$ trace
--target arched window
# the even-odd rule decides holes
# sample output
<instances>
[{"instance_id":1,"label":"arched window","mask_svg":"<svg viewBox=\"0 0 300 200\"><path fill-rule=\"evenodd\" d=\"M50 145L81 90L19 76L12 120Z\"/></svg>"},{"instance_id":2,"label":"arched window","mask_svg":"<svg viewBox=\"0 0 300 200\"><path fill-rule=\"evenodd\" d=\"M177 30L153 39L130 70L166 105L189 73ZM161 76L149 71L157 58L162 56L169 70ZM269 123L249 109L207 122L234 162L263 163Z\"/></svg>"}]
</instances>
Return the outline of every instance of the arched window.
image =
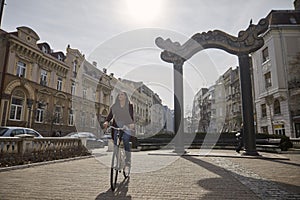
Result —
<instances>
[{"instance_id":1,"label":"arched window","mask_svg":"<svg viewBox=\"0 0 300 200\"><path fill-rule=\"evenodd\" d=\"M280 114L281 113L280 104L279 100L277 99L275 99L274 104L274 114Z\"/></svg>"},{"instance_id":2,"label":"arched window","mask_svg":"<svg viewBox=\"0 0 300 200\"><path fill-rule=\"evenodd\" d=\"M22 91L19 90L15 90L12 95L11 102L10 110L10 114L9 119L12 120L18 120L18 121L22 120L22 116L24 107L25 95Z\"/></svg>"}]
</instances>

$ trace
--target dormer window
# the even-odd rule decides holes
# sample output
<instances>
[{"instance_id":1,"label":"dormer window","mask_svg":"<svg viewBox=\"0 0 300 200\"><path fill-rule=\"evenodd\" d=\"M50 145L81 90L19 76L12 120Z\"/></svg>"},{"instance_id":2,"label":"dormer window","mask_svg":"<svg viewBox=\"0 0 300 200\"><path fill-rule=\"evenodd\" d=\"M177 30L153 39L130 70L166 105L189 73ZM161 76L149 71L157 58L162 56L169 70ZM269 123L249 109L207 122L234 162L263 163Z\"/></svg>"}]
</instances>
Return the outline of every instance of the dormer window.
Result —
<instances>
[{"instance_id":1,"label":"dormer window","mask_svg":"<svg viewBox=\"0 0 300 200\"><path fill-rule=\"evenodd\" d=\"M42 46L42 52L47 54L48 53L48 49L44 46Z\"/></svg>"},{"instance_id":2,"label":"dormer window","mask_svg":"<svg viewBox=\"0 0 300 200\"><path fill-rule=\"evenodd\" d=\"M63 57L59 54L58 55L58 60L63 61Z\"/></svg>"},{"instance_id":3,"label":"dormer window","mask_svg":"<svg viewBox=\"0 0 300 200\"><path fill-rule=\"evenodd\" d=\"M295 18L295 16L294 18L293 16L289 18L290 22L293 24L297 24L297 22Z\"/></svg>"}]
</instances>

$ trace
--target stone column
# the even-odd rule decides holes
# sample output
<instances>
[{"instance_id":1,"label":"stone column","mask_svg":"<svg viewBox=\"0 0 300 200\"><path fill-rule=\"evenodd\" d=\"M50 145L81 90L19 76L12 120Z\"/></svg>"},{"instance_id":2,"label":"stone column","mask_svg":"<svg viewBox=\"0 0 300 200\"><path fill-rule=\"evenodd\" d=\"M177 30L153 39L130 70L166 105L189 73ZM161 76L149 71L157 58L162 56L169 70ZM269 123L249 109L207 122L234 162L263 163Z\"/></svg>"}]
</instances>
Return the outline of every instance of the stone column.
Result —
<instances>
[{"instance_id":1,"label":"stone column","mask_svg":"<svg viewBox=\"0 0 300 200\"><path fill-rule=\"evenodd\" d=\"M173 152L180 154L185 153L184 146L184 136L183 138L184 130L184 114L183 93L183 63L184 63L180 58L180 61L177 61L173 63L174 71L174 118L174 130L176 135L175 140L175 151Z\"/></svg>"},{"instance_id":2,"label":"stone column","mask_svg":"<svg viewBox=\"0 0 300 200\"><path fill-rule=\"evenodd\" d=\"M250 58L248 54L238 55L240 70L240 83L242 99L242 107L243 127L243 131L244 131L243 135L245 150L245 154L248 155L258 155L257 151L256 150L256 142L254 126L253 109L252 92L252 88L250 70Z\"/></svg>"}]
</instances>

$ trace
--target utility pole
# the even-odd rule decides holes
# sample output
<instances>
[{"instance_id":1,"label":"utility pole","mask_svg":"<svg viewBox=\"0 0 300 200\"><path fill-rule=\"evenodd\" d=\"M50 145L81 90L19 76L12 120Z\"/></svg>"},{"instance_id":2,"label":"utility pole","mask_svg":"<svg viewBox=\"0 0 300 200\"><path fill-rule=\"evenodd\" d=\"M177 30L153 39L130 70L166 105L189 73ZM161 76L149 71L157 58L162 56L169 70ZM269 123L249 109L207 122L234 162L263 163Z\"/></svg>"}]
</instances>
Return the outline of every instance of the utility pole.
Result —
<instances>
[{"instance_id":1,"label":"utility pole","mask_svg":"<svg viewBox=\"0 0 300 200\"><path fill-rule=\"evenodd\" d=\"M0 0L0 28L1 28L3 11L5 3L5 0Z\"/></svg>"}]
</instances>

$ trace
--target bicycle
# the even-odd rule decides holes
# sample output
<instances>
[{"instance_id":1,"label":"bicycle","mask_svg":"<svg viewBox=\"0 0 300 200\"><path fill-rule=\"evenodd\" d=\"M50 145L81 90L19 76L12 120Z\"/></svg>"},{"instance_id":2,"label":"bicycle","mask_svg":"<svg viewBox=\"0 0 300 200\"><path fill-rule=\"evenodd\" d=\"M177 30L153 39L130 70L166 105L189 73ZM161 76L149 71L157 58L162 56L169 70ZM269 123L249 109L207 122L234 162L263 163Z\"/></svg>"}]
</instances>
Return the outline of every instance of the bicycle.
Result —
<instances>
[{"instance_id":1,"label":"bicycle","mask_svg":"<svg viewBox=\"0 0 300 200\"><path fill-rule=\"evenodd\" d=\"M125 153L124 146L122 138L125 130L129 130L129 128L125 126L123 128L119 128L111 126L107 128L107 131L114 128L115 132L114 134L117 134L117 145L114 145L114 149L112 157L111 167L110 182L112 191L114 191L116 187L117 183L118 173L122 171L125 179L129 177L131 168L130 164L128 167L125 163Z\"/></svg>"}]
</instances>

